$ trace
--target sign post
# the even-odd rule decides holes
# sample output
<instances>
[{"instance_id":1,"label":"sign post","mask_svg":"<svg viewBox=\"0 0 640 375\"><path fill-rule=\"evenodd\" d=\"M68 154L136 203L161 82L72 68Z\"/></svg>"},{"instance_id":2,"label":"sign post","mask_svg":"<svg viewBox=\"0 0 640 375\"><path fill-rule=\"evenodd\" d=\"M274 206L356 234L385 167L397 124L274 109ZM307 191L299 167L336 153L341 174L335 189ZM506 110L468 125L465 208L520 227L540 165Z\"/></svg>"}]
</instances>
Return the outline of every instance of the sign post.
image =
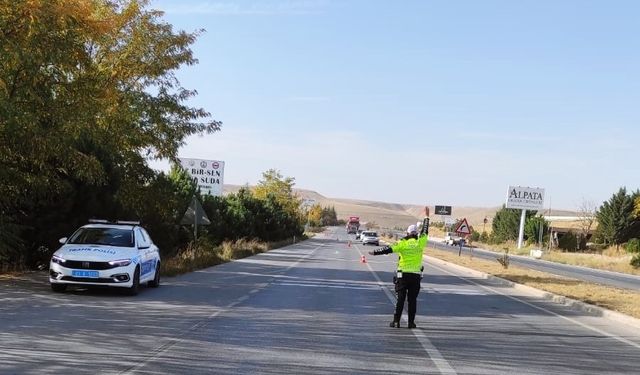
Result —
<instances>
[{"instance_id":1,"label":"sign post","mask_svg":"<svg viewBox=\"0 0 640 375\"><path fill-rule=\"evenodd\" d=\"M450 216L452 212L452 206L438 205L436 205L435 208L434 213L440 216L445 225L444 230L445 228L445 233L447 230L447 222L445 216Z\"/></svg>"},{"instance_id":2,"label":"sign post","mask_svg":"<svg viewBox=\"0 0 640 375\"><path fill-rule=\"evenodd\" d=\"M461 236L458 243L459 247L459 257L461 254L461 252L465 242L465 236L469 235L472 233L471 228L468 223L466 218L463 218L463 220L459 222L459 223L455 230L456 233Z\"/></svg>"},{"instance_id":3,"label":"sign post","mask_svg":"<svg viewBox=\"0 0 640 375\"><path fill-rule=\"evenodd\" d=\"M544 209L544 189L540 188L533 188L517 186L509 186L506 203L506 208L518 209L522 210L519 228L518 243L518 249L522 248L526 215L526 210L533 210L538 211Z\"/></svg>"},{"instance_id":4,"label":"sign post","mask_svg":"<svg viewBox=\"0 0 640 375\"><path fill-rule=\"evenodd\" d=\"M195 195L194 195L189 206L186 211L181 221L181 224L186 225L194 224L194 239L197 240L198 229L198 225L210 225L211 222L205 212Z\"/></svg>"}]
</instances>

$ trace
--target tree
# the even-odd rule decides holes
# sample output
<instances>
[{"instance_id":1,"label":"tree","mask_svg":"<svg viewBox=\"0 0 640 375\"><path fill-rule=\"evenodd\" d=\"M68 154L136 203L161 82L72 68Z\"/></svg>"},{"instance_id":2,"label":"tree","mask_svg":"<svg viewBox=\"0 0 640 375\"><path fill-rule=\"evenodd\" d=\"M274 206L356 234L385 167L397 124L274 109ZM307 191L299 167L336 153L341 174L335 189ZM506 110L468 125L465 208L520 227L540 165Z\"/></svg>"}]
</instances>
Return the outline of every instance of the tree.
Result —
<instances>
[{"instance_id":1,"label":"tree","mask_svg":"<svg viewBox=\"0 0 640 375\"><path fill-rule=\"evenodd\" d=\"M330 206L332 207L326 207L322 209L322 226L334 226L338 225L338 223L337 214L334 206Z\"/></svg>"},{"instance_id":2,"label":"tree","mask_svg":"<svg viewBox=\"0 0 640 375\"><path fill-rule=\"evenodd\" d=\"M315 227L319 227L323 225L322 221L323 211L322 207L318 204L314 204L309 210L307 217L308 217L308 221L310 226Z\"/></svg>"},{"instance_id":3,"label":"tree","mask_svg":"<svg viewBox=\"0 0 640 375\"><path fill-rule=\"evenodd\" d=\"M295 184L295 178L291 177L284 177L277 169L270 169L263 173L262 178L254 189L255 196L259 199L266 199L267 195L272 195L284 208L290 215L302 218L301 200L294 191L293 188Z\"/></svg>"},{"instance_id":4,"label":"tree","mask_svg":"<svg viewBox=\"0 0 640 375\"><path fill-rule=\"evenodd\" d=\"M108 217L139 212L140 207L133 207L136 197L147 196L157 177L147 166L147 158L176 158L178 149L189 135L217 131L221 126L204 109L191 107L185 103L197 93L182 87L174 74L178 67L197 63L190 48L199 33L177 32L161 19L162 12L145 9L149 1L125 0L36 0L32 1L2 1L0 8L0 144L0 222L16 224L7 227L13 233L0 236L0 249L10 246L11 237L26 239L25 248L32 252L39 242L51 242L52 235L77 224L88 217Z\"/></svg>"},{"instance_id":5,"label":"tree","mask_svg":"<svg viewBox=\"0 0 640 375\"><path fill-rule=\"evenodd\" d=\"M633 237L637 233L640 220L634 215L634 203L640 194L637 190L634 194L628 194L626 188L623 187L607 201L602 204L596 215L599 224L598 229L598 237L606 244L616 245L617 248L628 239Z\"/></svg>"},{"instance_id":6,"label":"tree","mask_svg":"<svg viewBox=\"0 0 640 375\"><path fill-rule=\"evenodd\" d=\"M492 242L497 243L508 241L514 241L518 239L521 210L506 208L504 205L495 215L492 222ZM536 214L534 211L527 211L526 218L528 220Z\"/></svg>"},{"instance_id":7,"label":"tree","mask_svg":"<svg viewBox=\"0 0 640 375\"><path fill-rule=\"evenodd\" d=\"M478 231L474 230L473 229L472 235L471 233L470 239L472 242L476 242L480 240L481 236L481 235Z\"/></svg>"},{"instance_id":8,"label":"tree","mask_svg":"<svg viewBox=\"0 0 640 375\"><path fill-rule=\"evenodd\" d=\"M569 251L573 251L577 250L578 245L578 241L576 235L572 232L570 231L560 237L558 244L558 248Z\"/></svg>"},{"instance_id":9,"label":"tree","mask_svg":"<svg viewBox=\"0 0 640 375\"><path fill-rule=\"evenodd\" d=\"M597 206L593 201L583 199L583 200L578 209L578 216L580 224L580 232L581 244L586 243L586 241L596 220Z\"/></svg>"}]
</instances>

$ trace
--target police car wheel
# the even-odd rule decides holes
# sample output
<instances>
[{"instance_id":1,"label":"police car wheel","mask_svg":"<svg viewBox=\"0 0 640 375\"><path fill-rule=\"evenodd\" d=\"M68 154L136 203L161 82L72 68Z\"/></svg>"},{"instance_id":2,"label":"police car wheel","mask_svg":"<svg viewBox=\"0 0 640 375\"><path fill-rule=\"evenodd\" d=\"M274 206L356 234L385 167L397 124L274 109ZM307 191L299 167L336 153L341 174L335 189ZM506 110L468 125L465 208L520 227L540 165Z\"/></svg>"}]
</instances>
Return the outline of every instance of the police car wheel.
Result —
<instances>
[{"instance_id":1,"label":"police car wheel","mask_svg":"<svg viewBox=\"0 0 640 375\"><path fill-rule=\"evenodd\" d=\"M51 283L51 288L53 292L61 293L65 291L66 291L67 285L63 284Z\"/></svg>"},{"instance_id":2,"label":"police car wheel","mask_svg":"<svg viewBox=\"0 0 640 375\"><path fill-rule=\"evenodd\" d=\"M161 263L157 262L154 277L154 279L148 282L148 286L154 288L156 288L160 286L160 264Z\"/></svg>"},{"instance_id":3,"label":"police car wheel","mask_svg":"<svg viewBox=\"0 0 640 375\"><path fill-rule=\"evenodd\" d=\"M139 293L140 279L140 271L139 267L136 267L133 277L132 285L131 287L127 289L127 294L131 296L135 296Z\"/></svg>"}]
</instances>

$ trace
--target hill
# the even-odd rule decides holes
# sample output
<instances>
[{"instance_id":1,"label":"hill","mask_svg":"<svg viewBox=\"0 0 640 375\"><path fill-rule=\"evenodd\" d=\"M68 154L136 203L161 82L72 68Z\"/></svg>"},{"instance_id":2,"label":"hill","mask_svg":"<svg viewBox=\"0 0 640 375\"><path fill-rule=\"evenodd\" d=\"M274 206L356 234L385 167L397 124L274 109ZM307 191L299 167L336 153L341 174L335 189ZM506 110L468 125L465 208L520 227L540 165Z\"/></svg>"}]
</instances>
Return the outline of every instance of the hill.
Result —
<instances>
[{"instance_id":1,"label":"hill","mask_svg":"<svg viewBox=\"0 0 640 375\"><path fill-rule=\"evenodd\" d=\"M315 191L303 189L295 189L301 198L312 200L324 207L329 206L335 207L338 217L343 219L352 216L360 216L362 223L373 222L384 229L404 228L422 218L424 206L417 205L360 200L326 197ZM453 207L452 218L466 218L469 224L481 232L484 219L489 219L485 229L490 232L491 221L500 206L494 207ZM243 186L237 185L224 185L224 193L236 192ZM553 210L551 215L562 216L573 216L574 212ZM432 221L442 221L441 216L432 216ZM427 202L433 212L434 204Z\"/></svg>"}]
</instances>

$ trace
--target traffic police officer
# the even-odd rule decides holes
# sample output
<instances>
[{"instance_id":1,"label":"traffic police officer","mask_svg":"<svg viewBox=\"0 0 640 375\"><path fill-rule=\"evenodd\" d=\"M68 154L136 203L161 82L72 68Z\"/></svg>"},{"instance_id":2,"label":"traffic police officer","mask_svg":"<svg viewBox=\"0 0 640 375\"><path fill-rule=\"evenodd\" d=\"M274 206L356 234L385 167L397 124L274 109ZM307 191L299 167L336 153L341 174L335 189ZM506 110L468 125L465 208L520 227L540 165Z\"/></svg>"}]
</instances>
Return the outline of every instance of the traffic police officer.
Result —
<instances>
[{"instance_id":1,"label":"traffic police officer","mask_svg":"<svg viewBox=\"0 0 640 375\"><path fill-rule=\"evenodd\" d=\"M387 246L368 253L371 255L380 255L392 253L397 253L399 256L397 274L394 278L395 288L397 299L393 320L390 324L390 327L400 328L400 322L405 300L408 294L408 329L416 328L415 320L417 297L419 293L423 268L422 264L423 252L428 240L428 235L429 219L425 218L422 224L422 229L419 235L417 225L410 225L407 230L407 235L402 239L392 246Z\"/></svg>"}]
</instances>

